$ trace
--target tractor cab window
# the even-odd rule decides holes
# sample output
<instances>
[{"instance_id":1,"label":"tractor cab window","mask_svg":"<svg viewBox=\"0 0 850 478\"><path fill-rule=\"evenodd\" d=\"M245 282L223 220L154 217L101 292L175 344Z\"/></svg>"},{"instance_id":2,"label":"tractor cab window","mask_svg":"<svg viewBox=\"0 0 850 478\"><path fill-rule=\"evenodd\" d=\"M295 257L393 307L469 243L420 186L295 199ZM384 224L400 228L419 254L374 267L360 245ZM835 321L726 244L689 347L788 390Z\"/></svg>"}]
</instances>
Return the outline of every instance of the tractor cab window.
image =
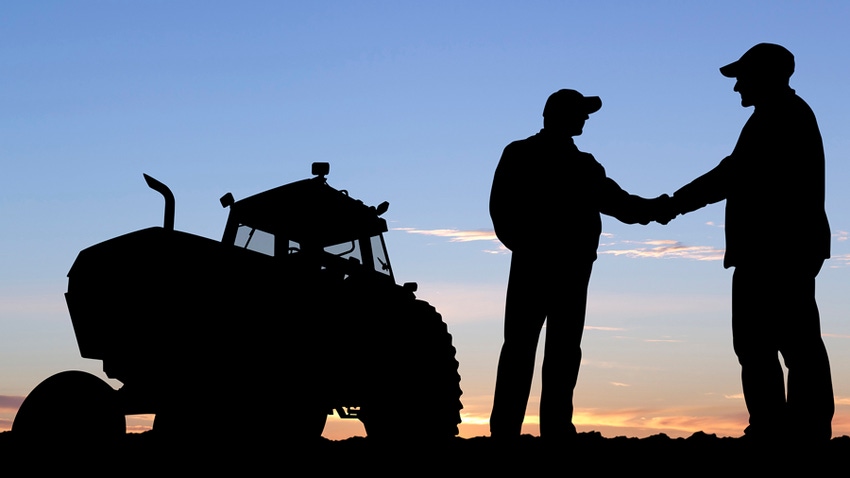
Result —
<instances>
[{"instance_id":1,"label":"tractor cab window","mask_svg":"<svg viewBox=\"0 0 850 478\"><path fill-rule=\"evenodd\" d=\"M362 263L362 256L357 240L325 247L325 252L344 259L356 259L358 263Z\"/></svg>"},{"instance_id":2,"label":"tractor cab window","mask_svg":"<svg viewBox=\"0 0 850 478\"><path fill-rule=\"evenodd\" d=\"M383 236L379 235L371 237L371 248L375 266L375 270L388 276L392 276L392 274L383 239Z\"/></svg>"},{"instance_id":3,"label":"tractor cab window","mask_svg":"<svg viewBox=\"0 0 850 478\"><path fill-rule=\"evenodd\" d=\"M357 263L367 265L372 264L374 270L384 275L392 277L392 275L384 244L381 235L369 238L369 248L361 247L359 239L352 241L325 247L325 252L347 260L356 260ZM368 253L372 257L364 257L363 253Z\"/></svg>"},{"instance_id":4,"label":"tractor cab window","mask_svg":"<svg viewBox=\"0 0 850 478\"><path fill-rule=\"evenodd\" d=\"M243 225L239 225L235 241L235 246L259 252L267 255L274 256L274 250L275 240L274 235L258 229Z\"/></svg>"}]
</instances>

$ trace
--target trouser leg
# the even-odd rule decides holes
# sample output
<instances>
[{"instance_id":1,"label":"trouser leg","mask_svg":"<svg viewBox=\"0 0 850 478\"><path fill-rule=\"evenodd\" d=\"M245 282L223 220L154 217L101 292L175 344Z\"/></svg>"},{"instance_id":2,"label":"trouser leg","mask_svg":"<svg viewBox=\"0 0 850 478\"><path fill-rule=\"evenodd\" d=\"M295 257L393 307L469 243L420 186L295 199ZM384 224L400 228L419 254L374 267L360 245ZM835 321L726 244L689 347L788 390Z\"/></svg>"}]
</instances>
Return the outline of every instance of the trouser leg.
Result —
<instances>
[{"instance_id":1,"label":"trouser leg","mask_svg":"<svg viewBox=\"0 0 850 478\"><path fill-rule=\"evenodd\" d=\"M742 366L742 381L746 403L750 414L750 428L747 433L777 436L781 433L818 440L831 438L831 422L834 412L834 401L829 360L821 335L820 320L815 297L815 278L817 271L775 269L766 271L736 270L733 280L733 332L736 353ZM788 369L787 399L783 372L777 357L780 352Z\"/></svg>"},{"instance_id":2,"label":"trouser leg","mask_svg":"<svg viewBox=\"0 0 850 478\"><path fill-rule=\"evenodd\" d=\"M573 393L577 382L582 354L581 349L581 340L584 329L588 287L592 263L571 265L569 270L562 273L571 276L569 281L558 286L558 290L550 290L547 296L550 300L546 322L544 358L542 369L542 385L540 409L540 437L553 438L571 437L576 431L572 422L573 408Z\"/></svg>"},{"instance_id":3,"label":"trouser leg","mask_svg":"<svg viewBox=\"0 0 850 478\"><path fill-rule=\"evenodd\" d=\"M732 298L732 314L733 346L741 367L742 386L746 405L750 416L747 434L753 436L775 436L785 419L785 391L784 376L778 356L779 351L776 341L776 326L772 319L768 305L775 297L768 284L764 283L765 276L738 267L733 275Z\"/></svg>"},{"instance_id":4,"label":"trouser leg","mask_svg":"<svg viewBox=\"0 0 850 478\"><path fill-rule=\"evenodd\" d=\"M792 322L784 325L784 332L781 337L780 350L784 358L788 373L787 403L790 422L794 435L809 440L822 441L831 439L832 433L831 423L834 413L834 398L828 354L821 335L820 319L815 297L815 277L798 276L789 278L783 283L791 285L781 297L786 297L784 310L786 311L785 319Z\"/></svg>"},{"instance_id":5,"label":"trouser leg","mask_svg":"<svg viewBox=\"0 0 850 478\"><path fill-rule=\"evenodd\" d=\"M498 363L494 401L490 419L491 435L495 437L514 437L520 435L531 387L537 345L540 333L545 317L537 275L514 256L512 262L506 299L504 331L504 339Z\"/></svg>"}]
</instances>

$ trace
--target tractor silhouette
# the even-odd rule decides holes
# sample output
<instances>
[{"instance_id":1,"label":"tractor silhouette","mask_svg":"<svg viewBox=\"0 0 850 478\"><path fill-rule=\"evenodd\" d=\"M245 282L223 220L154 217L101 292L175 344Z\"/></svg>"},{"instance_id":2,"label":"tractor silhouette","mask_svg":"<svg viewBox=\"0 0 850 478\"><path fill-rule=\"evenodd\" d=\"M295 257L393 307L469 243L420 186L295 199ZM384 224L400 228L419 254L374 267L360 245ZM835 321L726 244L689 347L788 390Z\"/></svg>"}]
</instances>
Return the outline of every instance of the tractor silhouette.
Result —
<instances>
[{"instance_id":1,"label":"tractor silhouette","mask_svg":"<svg viewBox=\"0 0 850 478\"><path fill-rule=\"evenodd\" d=\"M403 434L429 438L457 436L462 394L453 340L439 313L425 301L415 298L416 283L396 284L384 240L386 202L374 208L327 184L328 163L313 163L313 176L236 201L229 192L220 201L230 211L221 242L174 229L174 196L165 185L145 174L148 185L166 198L164 226L146 228L110 239L81 251L69 271L66 301L82 358L102 360L105 375L122 383L118 390L96 376L76 369L55 374L36 386L21 405L12 427L13 434L24 438L109 441L126 434L126 415L155 414L153 434L175 438L208 435L243 437L270 432L293 437L320 437L329 414L361 420L368 437L386 438Z\"/></svg>"}]
</instances>

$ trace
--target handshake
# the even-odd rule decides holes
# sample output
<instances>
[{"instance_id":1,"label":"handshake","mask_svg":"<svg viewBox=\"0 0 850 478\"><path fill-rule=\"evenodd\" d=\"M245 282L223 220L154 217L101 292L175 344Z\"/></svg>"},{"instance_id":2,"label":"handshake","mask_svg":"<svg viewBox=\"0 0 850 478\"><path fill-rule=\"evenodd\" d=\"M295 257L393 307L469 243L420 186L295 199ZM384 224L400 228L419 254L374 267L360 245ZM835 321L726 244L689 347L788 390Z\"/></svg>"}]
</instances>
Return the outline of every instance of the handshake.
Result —
<instances>
[{"instance_id":1,"label":"handshake","mask_svg":"<svg viewBox=\"0 0 850 478\"><path fill-rule=\"evenodd\" d=\"M674 199L666 194L664 194L652 199L645 199L641 213L639 216L639 223L645 225L653 221L663 225L667 224L678 215L677 209L675 205Z\"/></svg>"}]
</instances>

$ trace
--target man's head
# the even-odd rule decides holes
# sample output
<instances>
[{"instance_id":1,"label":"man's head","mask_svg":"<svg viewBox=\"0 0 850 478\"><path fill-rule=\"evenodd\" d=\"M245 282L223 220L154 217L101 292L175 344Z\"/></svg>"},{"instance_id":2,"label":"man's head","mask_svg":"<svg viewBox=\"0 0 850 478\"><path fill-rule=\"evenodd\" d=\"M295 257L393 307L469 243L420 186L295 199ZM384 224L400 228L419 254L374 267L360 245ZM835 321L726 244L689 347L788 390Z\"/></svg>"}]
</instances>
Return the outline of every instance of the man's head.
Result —
<instances>
[{"instance_id":1,"label":"man's head","mask_svg":"<svg viewBox=\"0 0 850 478\"><path fill-rule=\"evenodd\" d=\"M734 90L740 93L742 106L748 106L757 105L773 93L787 88L789 80L795 69L794 57L792 53L780 45L768 43L759 43L748 50L736 61L720 68L721 75L737 79Z\"/></svg>"},{"instance_id":2,"label":"man's head","mask_svg":"<svg viewBox=\"0 0 850 478\"><path fill-rule=\"evenodd\" d=\"M596 96L584 96L577 91L569 89L561 89L550 95L547 100L543 110L544 124L544 129L554 130L560 133L564 133L570 136L576 136L582 133L585 121L589 118L589 114L596 112L601 108L602 103L600 98Z\"/></svg>"}]
</instances>

